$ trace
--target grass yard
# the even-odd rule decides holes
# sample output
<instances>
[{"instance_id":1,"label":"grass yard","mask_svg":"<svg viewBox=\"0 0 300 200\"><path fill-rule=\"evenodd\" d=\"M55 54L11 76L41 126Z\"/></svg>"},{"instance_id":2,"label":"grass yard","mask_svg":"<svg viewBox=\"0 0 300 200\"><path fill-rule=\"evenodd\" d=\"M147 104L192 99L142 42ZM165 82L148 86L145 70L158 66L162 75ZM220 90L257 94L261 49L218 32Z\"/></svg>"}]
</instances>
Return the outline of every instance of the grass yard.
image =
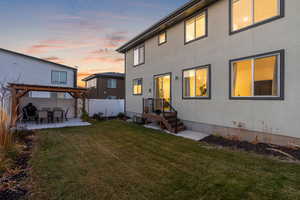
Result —
<instances>
[{"instance_id":1,"label":"grass yard","mask_svg":"<svg viewBox=\"0 0 300 200\"><path fill-rule=\"evenodd\" d=\"M95 200L142 200L146 199L157 200L167 199L172 200L207 199L213 200L238 199L276 199L293 200L300 199L300 165L280 162L275 160L243 152L234 152L229 150L210 148L207 145L152 130L146 129L140 126L119 121L108 121L97 123L89 127L80 127L46 130L37 132L38 142L31 163L33 170L34 195L32 199Z\"/></svg>"}]
</instances>

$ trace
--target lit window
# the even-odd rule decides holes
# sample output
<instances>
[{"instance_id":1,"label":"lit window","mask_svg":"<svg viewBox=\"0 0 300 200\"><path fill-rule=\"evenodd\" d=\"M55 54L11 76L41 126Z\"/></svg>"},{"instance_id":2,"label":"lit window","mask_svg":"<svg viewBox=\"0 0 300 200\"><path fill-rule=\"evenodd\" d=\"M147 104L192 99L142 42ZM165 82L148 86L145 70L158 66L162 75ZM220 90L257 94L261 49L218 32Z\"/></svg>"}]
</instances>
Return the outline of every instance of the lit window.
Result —
<instances>
[{"instance_id":1,"label":"lit window","mask_svg":"<svg viewBox=\"0 0 300 200\"><path fill-rule=\"evenodd\" d=\"M96 88L97 84L97 78L96 78L89 80L85 83L87 83L87 88Z\"/></svg>"},{"instance_id":2,"label":"lit window","mask_svg":"<svg viewBox=\"0 0 300 200\"><path fill-rule=\"evenodd\" d=\"M185 42L189 42L203 37L206 35L206 12L204 12L190 19L185 22Z\"/></svg>"},{"instance_id":3,"label":"lit window","mask_svg":"<svg viewBox=\"0 0 300 200\"><path fill-rule=\"evenodd\" d=\"M144 45L139 47L138 47L134 49L134 66L141 65L139 64L144 64L145 55L144 51L145 53L144 47L145 49Z\"/></svg>"},{"instance_id":4,"label":"lit window","mask_svg":"<svg viewBox=\"0 0 300 200\"><path fill-rule=\"evenodd\" d=\"M231 90L232 97L280 97L281 93L282 86L280 85L281 81L281 73L282 66L280 66L280 61L282 52L278 52L273 54L255 57L234 61L231 62L231 68L232 92Z\"/></svg>"},{"instance_id":5,"label":"lit window","mask_svg":"<svg viewBox=\"0 0 300 200\"><path fill-rule=\"evenodd\" d=\"M235 31L248 27L255 24L272 18L280 15L280 1L282 0L232 0L232 30Z\"/></svg>"},{"instance_id":6,"label":"lit window","mask_svg":"<svg viewBox=\"0 0 300 200\"><path fill-rule=\"evenodd\" d=\"M107 88L109 88L113 89L117 88L117 80L115 79L108 79L107 82Z\"/></svg>"},{"instance_id":7,"label":"lit window","mask_svg":"<svg viewBox=\"0 0 300 200\"><path fill-rule=\"evenodd\" d=\"M67 84L67 72L63 71L52 71L51 77L53 85L54 84Z\"/></svg>"},{"instance_id":8,"label":"lit window","mask_svg":"<svg viewBox=\"0 0 300 200\"><path fill-rule=\"evenodd\" d=\"M167 42L167 39L166 32L164 32L160 34L159 37L159 45L163 44Z\"/></svg>"},{"instance_id":9,"label":"lit window","mask_svg":"<svg viewBox=\"0 0 300 200\"><path fill-rule=\"evenodd\" d=\"M142 79L137 79L133 80L133 95L141 95L142 93Z\"/></svg>"},{"instance_id":10,"label":"lit window","mask_svg":"<svg viewBox=\"0 0 300 200\"><path fill-rule=\"evenodd\" d=\"M209 66L202 66L204 67L200 67L188 70L184 70L183 73L183 94L185 98L208 98L209 96Z\"/></svg>"}]
</instances>

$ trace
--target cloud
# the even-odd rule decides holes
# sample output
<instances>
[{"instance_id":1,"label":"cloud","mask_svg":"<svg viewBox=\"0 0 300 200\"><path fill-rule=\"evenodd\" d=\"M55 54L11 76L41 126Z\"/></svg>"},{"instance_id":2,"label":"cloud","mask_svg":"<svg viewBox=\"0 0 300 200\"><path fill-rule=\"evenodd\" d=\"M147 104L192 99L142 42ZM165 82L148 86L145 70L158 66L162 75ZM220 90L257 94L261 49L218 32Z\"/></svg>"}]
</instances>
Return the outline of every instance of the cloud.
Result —
<instances>
[{"instance_id":1,"label":"cloud","mask_svg":"<svg viewBox=\"0 0 300 200\"><path fill-rule=\"evenodd\" d=\"M101 63L110 63L114 64L124 62L124 58L120 58L106 57L88 57L84 58L83 62L88 63L98 62Z\"/></svg>"},{"instance_id":2,"label":"cloud","mask_svg":"<svg viewBox=\"0 0 300 200\"><path fill-rule=\"evenodd\" d=\"M75 42L70 41L58 40L44 40L42 41L41 41L37 44L35 44L26 49L25 50L26 53L32 54L36 54L45 53L56 50L69 49L74 49L92 46L95 44L91 43L79 41Z\"/></svg>"},{"instance_id":3,"label":"cloud","mask_svg":"<svg viewBox=\"0 0 300 200\"><path fill-rule=\"evenodd\" d=\"M62 59L58 57L53 56L51 57L46 57L41 59L47 60L51 62L53 62L63 64L64 63L63 59Z\"/></svg>"}]
</instances>

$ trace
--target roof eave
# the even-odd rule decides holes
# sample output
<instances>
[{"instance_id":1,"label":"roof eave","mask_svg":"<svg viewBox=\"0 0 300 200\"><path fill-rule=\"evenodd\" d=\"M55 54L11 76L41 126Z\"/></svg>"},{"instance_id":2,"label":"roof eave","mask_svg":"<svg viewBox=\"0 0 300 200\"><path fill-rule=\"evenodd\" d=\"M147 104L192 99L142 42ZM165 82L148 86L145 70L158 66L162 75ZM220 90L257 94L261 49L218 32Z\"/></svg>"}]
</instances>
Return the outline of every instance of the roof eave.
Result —
<instances>
[{"instance_id":1,"label":"roof eave","mask_svg":"<svg viewBox=\"0 0 300 200\"><path fill-rule=\"evenodd\" d=\"M174 25L172 24L177 21L175 20L181 21L185 19L187 17L182 15L183 14L188 10L194 7L198 7L195 12L204 8L217 1L219 0L192 0L185 4L181 7L173 12L144 31L119 48L115 50L120 53L124 53L129 49L130 49L137 44L143 42L154 35L158 32L162 30ZM176 19L181 16L182 16L183 19ZM188 13L186 14L190 15L193 13ZM172 25L168 26L168 24Z\"/></svg>"}]
</instances>

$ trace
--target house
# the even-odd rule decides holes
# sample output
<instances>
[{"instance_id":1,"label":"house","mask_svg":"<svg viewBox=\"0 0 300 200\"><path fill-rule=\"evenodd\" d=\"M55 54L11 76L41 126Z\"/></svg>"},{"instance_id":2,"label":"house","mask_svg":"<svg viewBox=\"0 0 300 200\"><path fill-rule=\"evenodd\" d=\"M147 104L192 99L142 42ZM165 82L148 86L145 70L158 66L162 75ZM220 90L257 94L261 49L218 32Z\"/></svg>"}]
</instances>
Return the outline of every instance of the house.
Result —
<instances>
[{"instance_id":1,"label":"house","mask_svg":"<svg viewBox=\"0 0 300 200\"><path fill-rule=\"evenodd\" d=\"M125 97L125 74L121 73L109 72L105 73L100 73L91 75L81 80L85 82L85 86L89 89L88 96L91 99L124 99Z\"/></svg>"},{"instance_id":2,"label":"house","mask_svg":"<svg viewBox=\"0 0 300 200\"><path fill-rule=\"evenodd\" d=\"M18 112L21 113L21 109L29 103L32 103L37 109L48 108L56 108L54 107L62 108L67 113L67 117L72 118L78 116L78 98L80 98L80 94L84 93L85 89L81 89L77 88L77 69L30 56L4 49L0 49L0 67L1 71L0 76L0 84L6 88L9 87L9 95L5 95L3 99L3 105L9 113L13 115L15 107L19 107Z\"/></svg>"},{"instance_id":3,"label":"house","mask_svg":"<svg viewBox=\"0 0 300 200\"><path fill-rule=\"evenodd\" d=\"M270 0L266 1L246 0L193 0L173 12L122 46L117 51L125 55L126 83L126 112L128 116L141 115L149 119L155 115L150 115L153 110L173 111L188 129L206 133L234 137L253 142L266 142L284 145L295 143L300 144L300 115L298 109L300 101L299 67L300 43L300 16L298 12L300 8L300 2L288 0ZM164 117L161 121L169 122L168 117Z\"/></svg>"}]
</instances>

